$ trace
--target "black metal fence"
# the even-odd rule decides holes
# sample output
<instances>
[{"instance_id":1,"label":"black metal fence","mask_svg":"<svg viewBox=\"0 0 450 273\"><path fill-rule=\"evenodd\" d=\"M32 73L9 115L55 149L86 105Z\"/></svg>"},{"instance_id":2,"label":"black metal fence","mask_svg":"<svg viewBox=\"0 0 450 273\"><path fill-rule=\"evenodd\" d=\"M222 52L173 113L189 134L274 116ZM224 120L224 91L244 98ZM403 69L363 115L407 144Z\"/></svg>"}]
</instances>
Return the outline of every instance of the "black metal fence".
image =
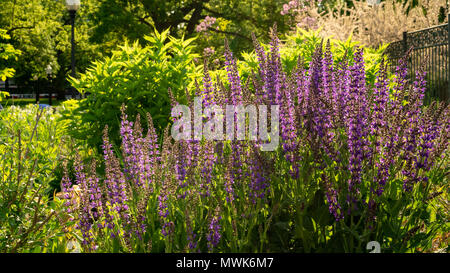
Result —
<instances>
[{"instance_id":1,"label":"black metal fence","mask_svg":"<svg viewBox=\"0 0 450 273\"><path fill-rule=\"evenodd\" d=\"M394 71L399 59L403 57L407 50L413 48L408 60L408 69L410 78L414 79L416 71L423 65L427 73L427 90L426 99L433 98L448 102L450 99L450 59L449 55L450 33L450 24L444 24L417 31L403 33L403 40L391 43L387 48L385 52L390 60L390 70ZM450 14L447 16L450 18Z\"/></svg>"}]
</instances>

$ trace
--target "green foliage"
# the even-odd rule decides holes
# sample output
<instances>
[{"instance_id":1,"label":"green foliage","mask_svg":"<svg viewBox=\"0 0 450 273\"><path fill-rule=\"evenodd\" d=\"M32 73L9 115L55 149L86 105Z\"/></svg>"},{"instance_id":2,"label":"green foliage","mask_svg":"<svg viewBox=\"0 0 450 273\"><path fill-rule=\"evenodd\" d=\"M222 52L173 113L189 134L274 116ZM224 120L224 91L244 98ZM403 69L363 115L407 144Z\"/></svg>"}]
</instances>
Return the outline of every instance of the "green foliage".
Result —
<instances>
[{"instance_id":1,"label":"green foliage","mask_svg":"<svg viewBox=\"0 0 450 273\"><path fill-rule=\"evenodd\" d=\"M10 95L8 92L0 91L0 102L2 102L2 100Z\"/></svg>"},{"instance_id":2,"label":"green foliage","mask_svg":"<svg viewBox=\"0 0 450 273\"><path fill-rule=\"evenodd\" d=\"M250 0L231 1L213 0L198 1L194 0L181 1L169 0L149 0L123 1L111 0L109 1L97 1L96 8L90 10L87 16L94 24L92 31L91 41L99 44L114 41L121 43L124 39L133 40L140 40L141 44L146 44L142 36L151 34L154 28L161 32L168 28L173 31L172 35L178 38L185 36L190 38L196 35L195 27L208 15L220 19L218 23L207 33L199 34L199 42L200 46L197 53L201 53L204 47L211 46L218 48L218 52L223 53L223 41L226 36L230 41L230 46L234 52L241 52L252 48L251 33L254 32L258 38L268 38L267 29L276 22L281 33L290 29L285 19L280 13L284 0L262 0L258 1Z\"/></svg>"},{"instance_id":3,"label":"green foliage","mask_svg":"<svg viewBox=\"0 0 450 273\"><path fill-rule=\"evenodd\" d=\"M283 34L288 32L291 26L285 16L281 15L282 5L290 1L278 0L267 0L255 1L251 0L241 1L230 1L210 0L205 5L202 19L207 15L217 18L216 23L205 32L200 33L198 41L200 50L206 47L214 47L218 56L223 55L224 49L223 44L224 38L228 39L231 50L239 57L242 52L253 50L251 35L253 32L259 41L269 41L269 36L268 29L272 27L276 23L279 33Z\"/></svg>"},{"instance_id":4,"label":"green foliage","mask_svg":"<svg viewBox=\"0 0 450 273\"><path fill-rule=\"evenodd\" d=\"M275 190L276 202L273 206L280 206L279 213L273 217L274 224L269 228L269 247L276 252L286 251L289 247L301 252L352 253L367 253L367 242L376 241L380 243L382 253L426 252L432 250L432 242L441 234L449 233L448 216L448 209L445 209L448 193L448 179L444 175L449 172L448 159L440 160L438 165L427 173L429 180L425 183L418 183L412 192L407 193L402 189L403 183L399 173L392 175L382 196L378 201L378 212L376 216L376 227L372 228L365 220L370 213L365 201L358 202L358 211L354 211L343 220L336 223L329 213L325 195L319 186L325 173L330 173L334 183L347 183L348 175L341 170L336 171L336 163L322 170L313 164L305 164L301 170L301 179L293 180L289 179L287 174L288 168L280 158L277 162L277 167L280 171L277 176L272 178L272 184ZM373 178L370 172L362 183L363 187L362 192L369 192ZM305 149L302 161L311 161L311 153ZM399 161L393 169L398 168L404 162Z\"/></svg>"},{"instance_id":5,"label":"green foliage","mask_svg":"<svg viewBox=\"0 0 450 273\"><path fill-rule=\"evenodd\" d=\"M47 110L39 110L37 106L30 106L25 109L11 107L0 112L0 152L1 156L0 165L2 172L0 178L0 252L43 252L48 242L59 236L58 223L55 218L55 212L51 205L47 205L49 199L46 190L53 177L52 173L57 165L58 149L63 138L61 129L55 126L55 120Z\"/></svg>"},{"instance_id":6,"label":"green foliage","mask_svg":"<svg viewBox=\"0 0 450 273\"><path fill-rule=\"evenodd\" d=\"M67 134L68 121L61 120L60 111L67 111L70 106L70 102L57 108L40 108L36 105L28 105L24 107L9 106L0 112L0 171L0 223L0 252L62 252L66 251L64 242L66 238L64 232L64 227L60 225L59 213L62 203L57 199L53 199L55 192L59 190L61 179L63 175L63 162L70 162L76 150L85 158L92 157L92 153L81 143L72 141Z\"/></svg>"},{"instance_id":7,"label":"green foliage","mask_svg":"<svg viewBox=\"0 0 450 273\"><path fill-rule=\"evenodd\" d=\"M280 50L281 58L286 70L291 73L297 64L299 56L303 59L305 65L305 69L307 69L312 59L315 50L321 43L324 48L328 40L331 46L331 51L333 55L335 66L347 59L351 65L353 61L353 56L357 47L361 45L358 41L354 41L351 36L345 41L337 40L330 37L323 39L320 36L320 29L316 31L310 30L308 31L298 28L295 33L286 35L285 44ZM373 85L380 64L382 59L382 55L387 45L387 44L376 49L368 47L363 47L366 71L367 82ZM252 52L252 59L256 62L256 55Z\"/></svg>"},{"instance_id":8,"label":"green foliage","mask_svg":"<svg viewBox=\"0 0 450 273\"><path fill-rule=\"evenodd\" d=\"M11 39L11 44L23 53L14 64L16 83L27 86L32 81L49 78L46 71L47 66L52 67L52 84L56 93L60 93L60 98L67 83L66 78L70 70L71 58L71 29L69 13L65 5L65 1L43 0L3 0L0 12L0 28L4 28ZM82 6L77 12L75 23L76 67L78 71L83 71L92 60L102 56L104 50L98 45L89 42L90 32L93 22L86 20L86 13L94 8L93 3L97 1L82 1Z\"/></svg>"},{"instance_id":9,"label":"green foliage","mask_svg":"<svg viewBox=\"0 0 450 273\"><path fill-rule=\"evenodd\" d=\"M71 135L79 139L87 139L90 145L97 148L101 147L101 137L104 126L108 124L113 142L118 144L118 129L120 114L120 107L123 103L127 104L130 117L134 118L138 112L144 117L147 110L154 119L156 131L160 134L169 121L170 109L170 98L167 91L170 86L176 99L180 102L185 102L185 88L189 89L189 94L194 94L195 80L201 80L201 66L196 67L192 61L199 56L191 52L196 49L192 44L193 39L184 40L170 37L167 30L160 34L156 30L152 36L145 36L148 46L142 47L136 42L131 45L127 43L114 52L112 57L108 57L101 61L95 61L85 74L81 74L78 79L71 79L73 86L83 94L90 94L71 110L64 113L64 117L71 120ZM299 29L294 35L287 35L280 51L282 61L285 71L290 73L297 63L299 56L304 60L306 68L311 60L311 56L316 46L323 42L319 35L319 31L306 31ZM373 85L382 57L384 46L378 49L364 48L367 82ZM350 38L346 41L330 39L332 52L335 57L336 65L344 59L344 54L352 62L354 50L358 44ZM238 63L238 68L243 82L247 81L253 71L258 68L257 60L255 52L244 52ZM217 77L226 79L226 73L225 69L212 62L208 66L216 68L210 72L213 79ZM266 49L270 45L262 44Z\"/></svg>"},{"instance_id":10,"label":"green foliage","mask_svg":"<svg viewBox=\"0 0 450 273\"><path fill-rule=\"evenodd\" d=\"M213 252L265 252L368 253L367 242L379 241L383 253L397 253L429 251L435 238L440 234L449 233L447 204L449 191L447 175L449 170L448 155L427 173L428 182L416 184L412 192L404 192L401 172L393 173L389 179L384 193L377 201L376 225L367 221L371 212L367 205L367 200L359 200L356 209L337 223L329 210L329 204L323 188L324 177L329 176L334 184L347 184L350 174L335 161L326 166L316 161L310 147L302 148L300 174L295 180L291 177L289 164L281 150L261 156L275 160L274 172L270 177L270 191L266 200L253 200L249 195L251 176L242 176L233 187L233 201L227 201L231 195L227 191L229 160L233 153L230 141L224 142L221 158L225 161L214 163L212 180L208 186L211 195L196 194L203 191L196 188L204 178L202 171L203 163L201 156L196 158L197 166L190 165L187 172L193 174L184 180L191 182L187 187L178 187L179 179L174 162L180 158L179 150L189 147L166 139L161 154L151 154L156 157L162 156L151 168L155 171L149 171L148 188L136 185L135 178L125 176L130 217L124 218L118 212L118 204L112 204L111 200L103 199L103 204L113 216L114 227L105 232L104 226L98 224L108 221L109 213L98 217L87 214L92 223L89 233L92 239L82 243L85 239L79 230L73 230L72 235L77 238L86 252L150 252L160 253L209 251L207 238L212 217L220 210L220 243L214 248ZM142 215L147 229L139 236L110 236L110 232L117 234L129 234ZM373 186L373 172L367 171L363 175L360 192L367 194ZM98 181L109 184L103 178L88 170L85 174L87 181ZM165 221L174 224L172 233L167 236L161 234ZM162 205L168 205L167 220L157 217ZM73 226L86 213L80 210L73 214L75 220L67 224ZM197 245L192 249L188 248L190 228L196 236L193 241ZM245 174L253 171L246 163L238 166ZM208 145L207 141L200 141L200 155L207 151L203 145ZM403 163L400 159L392 168L397 170ZM341 154L348 154L348 149L342 145ZM134 131L133 136L142 135L142 131ZM104 190L107 184L100 184L100 189ZM161 196L168 197L161 202ZM117 150L116 157L122 154ZM167 187L172 187L168 193ZM87 187L83 192L89 192Z\"/></svg>"},{"instance_id":11,"label":"green foliage","mask_svg":"<svg viewBox=\"0 0 450 273\"><path fill-rule=\"evenodd\" d=\"M120 106L125 103L128 107L127 112L133 119L139 112L143 117L147 111L152 115L157 131L161 132L168 123L171 105L168 89L171 89L176 99L183 99L186 88L190 88L193 83L188 80L198 73L198 69L194 64L192 60L198 56L192 53L192 39L177 39L170 36L168 30L160 33L155 30L154 35L144 37L148 42L148 46L142 47L136 42L131 45L127 43L114 52L112 56L100 61L95 61L85 74L81 74L78 79L69 79L74 87L84 95L89 94L86 98L79 102L79 106L70 111L64 112L65 118L71 121L70 132L75 138L86 139L90 145L99 148L102 142L102 132L106 124L112 133L112 138L117 144L120 113Z\"/></svg>"},{"instance_id":12,"label":"green foliage","mask_svg":"<svg viewBox=\"0 0 450 273\"><path fill-rule=\"evenodd\" d=\"M288 70L291 71L297 63L297 57L301 55L307 65L310 62L316 47L323 43L324 47L328 39L330 41L331 49L335 64L336 65L346 60L352 63L354 54L358 46L361 46L358 41L353 40L351 36L345 41L338 40L331 37L324 39L320 38L320 28L316 31L311 30L307 31L298 28L294 34L290 35L286 35L286 47L281 49L281 54L283 62ZM382 59L382 55L388 44L384 44L376 49L369 47L363 47L364 51L364 56L368 83L369 81L372 85L375 80L375 75L379 68Z\"/></svg>"},{"instance_id":13,"label":"green foliage","mask_svg":"<svg viewBox=\"0 0 450 273\"><path fill-rule=\"evenodd\" d=\"M52 194L54 189L59 188L59 184L62 174L55 177L55 170L62 167L60 164L61 157L67 156L72 149L68 147L72 145L67 133L68 122L60 120L61 115L59 113L64 107L57 110L51 109L42 110L42 114L39 117L39 122L36 126L36 116L40 111L38 106L30 104L24 107L11 106L6 108L0 112L0 147L1 153L10 153L9 150L16 144L18 131L21 135L21 141L23 146L32 145L32 151L37 159L35 169L42 177L35 180L44 183L44 189L48 194Z\"/></svg>"},{"instance_id":14,"label":"green foliage","mask_svg":"<svg viewBox=\"0 0 450 273\"><path fill-rule=\"evenodd\" d=\"M21 51L16 49L9 43L7 43L10 37L5 30L0 28L0 81L4 81L8 78L13 77L14 73L15 73L15 69L10 67L10 60L17 60L17 56L21 54ZM5 94L0 93L0 103Z\"/></svg>"},{"instance_id":15,"label":"green foliage","mask_svg":"<svg viewBox=\"0 0 450 273\"><path fill-rule=\"evenodd\" d=\"M315 49L322 43L324 49L328 40L330 41L331 49L334 60L334 65L339 65L344 59L348 60L350 64L353 62L353 55L356 49L360 45L358 41L353 41L351 36L345 42L331 38L323 39L320 36L320 29L316 31L308 31L298 28L294 34L287 34L285 39L280 47L280 54L284 71L291 73L296 66L300 57L303 61L306 70L309 66ZM384 58L383 53L387 44L376 49L368 47L363 47L365 60L366 76L366 80L370 85L374 84L381 60ZM253 50L252 52L242 52L241 59L237 61L238 67L242 82L246 82L252 74L252 71L257 71L259 65L256 54ZM213 80L218 76L225 80L227 71L223 68L210 71ZM267 51L271 45L266 44L261 44ZM221 60L225 59L222 56Z\"/></svg>"},{"instance_id":16,"label":"green foliage","mask_svg":"<svg viewBox=\"0 0 450 273\"><path fill-rule=\"evenodd\" d=\"M56 52L59 47L56 37L62 28L62 24L61 19L64 13L62 11L64 7L63 3L59 1L25 1L21 0L15 1L6 0L2 5L2 9L0 12L0 26L6 29L11 36L17 48L21 50L23 53L17 64L17 72L18 76L28 74L30 78L46 78L45 69L49 63L56 72L59 68L56 58Z\"/></svg>"}]
</instances>

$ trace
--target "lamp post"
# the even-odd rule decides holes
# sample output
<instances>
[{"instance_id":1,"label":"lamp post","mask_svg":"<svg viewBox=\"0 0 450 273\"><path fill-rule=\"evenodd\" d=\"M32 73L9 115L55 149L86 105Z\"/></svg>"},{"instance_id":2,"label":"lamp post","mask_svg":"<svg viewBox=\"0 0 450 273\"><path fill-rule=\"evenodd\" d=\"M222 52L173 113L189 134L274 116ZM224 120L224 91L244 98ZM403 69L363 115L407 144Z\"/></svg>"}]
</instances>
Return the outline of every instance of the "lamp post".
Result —
<instances>
[{"instance_id":1,"label":"lamp post","mask_svg":"<svg viewBox=\"0 0 450 273\"><path fill-rule=\"evenodd\" d=\"M35 82L35 87L34 85L36 96L35 98L36 104L39 104L40 94L40 92L39 79L37 75L36 74L33 78L33 79Z\"/></svg>"},{"instance_id":2,"label":"lamp post","mask_svg":"<svg viewBox=\"0 0 450 273\"><path fill-rule=\"evenodd\" d=\"M71 20L71 76L75 78L75 20L76 12L80 6L80 0L66 0L66 6L69 12ZM72 99L75 95L75 90L76 89L72 88Z\"/></svg>"},{"instance_id":3,"label":"lamp post","mask_svg":"<svg viewBox=\"0 0 450 273\"><path fill-rule=\"evenodd\" d=\"M50 64L46 67L46 72L49 83L48 87L49 101L49 105L52 105L52 87L51 83L52 71L53 73L52 68Z\"/></svg>"}]
</instances>

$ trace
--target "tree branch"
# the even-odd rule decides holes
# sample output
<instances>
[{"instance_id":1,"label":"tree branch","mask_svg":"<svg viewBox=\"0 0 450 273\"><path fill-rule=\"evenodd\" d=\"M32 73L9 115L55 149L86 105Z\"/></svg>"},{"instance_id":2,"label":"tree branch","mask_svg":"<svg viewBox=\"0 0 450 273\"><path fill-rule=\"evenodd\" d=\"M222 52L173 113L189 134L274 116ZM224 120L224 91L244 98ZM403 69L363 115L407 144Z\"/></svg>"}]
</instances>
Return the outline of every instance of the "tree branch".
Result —
<instances>
[{"instance_id":1,"label":"tree branch","mask_svg":"<svg viewBox=\"0 0 450 273\"><path fill-rule=\"evenodd\" d=\"M225 31L214 29L216 28L209 28L207 29L215 32L220 33L231 35L233 35L239 37L240 37L249 41L252 42L252 39L246 36L236 32Z\"/></svg>"},{"instance_id":2,"label":"tree branch","mask_svg":"<svg viewBox=\"0 0 450 273\"><path fill-rule=\"evenodd\" d=\"M238 12L236 11L234 12L236 16L230 16L210 9L206 7L202 8L207 11L213 15L225 18L226 19L232 20L241 18L246 19L250 21L254 24L256 25L258 24L257 20L252 17L249 16Z\"/></svg>"},{"instance_id":3,"label":"tree branch","mask_svg":"<svg viewBox=\"0 0 450 273\"><path fill-rule=\"evenodd\" d=\"M31 29L35 27L36 26L23 26L21 27L14 27L8 30L7 29L7 34L9 35L14 31L20 29Z\"/></svg>"},{"instance_id":4,"label":"tree branch","mask_svg":"<svg viewBox=\"0 0 450 273\"><path fill-rule=\"evenodd\" d=\"M150 27L154 26L153 25L147 21L145 19L149 17L150 16L146 16L142 17L136 17L138 21Z\"/></svg>"},{"instance_id":5,"label":"tree branch","mask_svg":"<svg viewBox=\"0 0 450 273\"><path fill-rule=\"evenodd\" d=\"M194 32L195 26L199 21L201 17L201 14L204 8L204 7L201 3L200 5L196 7L191 17L188 22L187 26L186 27L186 31L188 34L192 34Z\"/></svg>"}]
</instances>

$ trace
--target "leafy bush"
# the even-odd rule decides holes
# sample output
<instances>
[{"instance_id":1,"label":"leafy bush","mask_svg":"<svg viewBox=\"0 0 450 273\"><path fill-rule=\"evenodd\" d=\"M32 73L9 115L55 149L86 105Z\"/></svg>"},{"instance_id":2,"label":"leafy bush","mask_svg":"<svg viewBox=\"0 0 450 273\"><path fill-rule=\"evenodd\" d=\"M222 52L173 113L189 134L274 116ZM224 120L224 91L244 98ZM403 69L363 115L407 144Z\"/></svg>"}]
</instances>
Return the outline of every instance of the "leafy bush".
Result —
<instances>
[{"instance_id":1,"label":"leafy bush","mask_svg":"<svg viewBox=\"0 0 450 273\"><path fill-rule=\"evenodd\" d=\"M11 106L0 111L0 177L0 252L66 252L67 237L64 232L67 228L64 224L64 215L61 215L61 202L53 197L60 190L60 184L65 169L71 171L64 173L72 178L72 164L75 151L85 158L95 158L91 151L81 142L73 141L67 134L68 121L61 120L61 111L68 111L73 105L73 101L68 101L61 106L54 108L42 108L37 105L28 105L24 107ZM68 164L63 166L64 161Z\"/></svg>"},{"instance_id":2,"label":"leafy bush","mask_svg":"<svg viewBox=\"0 0 450 273\"><path fill-rule=\"evenodd\" d=\"M120 107L123 103L127 104L130 117L134 117L139 113L144 114L147 110L154 117L156 130L160 133L167 124L170 111L170 100L168 91L170 87L176 98L182 97L190 83L189 79L197 70L192 60L197 56L192 53L192 39L185 40L181 39L176 39L168 35L169 30L159 33L155 30L154 35L144 37L149 42L146 47L139 46L137 42L131 45L127 43L118 50L113 52L112 56L100 61L95 61L86 73L80 75L78 79L71 79L72 85L87 98L79 101L79 106L64 114L67 119L71 120L70 129L71 135L79 139L86 139L90 145L100 149L103 128L107 124L111 131L113 143L118 143L118 135L120 112Z\"/></svg>"},{"instance_id":3,"label":"leafy bush","mask_svg":"<svg viewBox=\"0 0 450 273\"><path fill-rule=\"evenodd\" d=\"M54 190L59 188L60 181L62 177L62 159L70 156L73 152L71 147L79 144L73 142L67 134L68 122L61 119L60 111L67 111L65 106L54 108L47 108L41 111L38 105L30 104L24 107L11 106L6 108L0 112L0 146L3 150L12 145L18 140L12 136L17 137L18 132L21 132L21 141L23 146L32 145L33 149L33 153L37 158L35 169L41 175L45 177L44 190L51 196ZM39 117L39 123L36 125L35 119L40 110L42 113ZM32 143L29 142L34 133Z\"/></svg>"},{"instance_id":4,"label":"leafy bush","mask_svg":"<svg viewBox=\"0 0 450 273\"><path fill-rule=\"evenodd\" d=\"M197 90L205 102L216 104L226 101L248 104L280 105L280 130L281 144L275 152L260 151L261 141L182 140L173 142L165 130L163 148L158 147L156 134L149 115L148 134L143 133L139 116L135 123L129 121L124 108L120 128L122 144L120 153L115 153L108 136L108 128L104 128L103 151L106 170L105 176L98 176L94 162L88 167L79 160L76 164L76 180L63 179L67 208L73 217L85 251L128 252L260 252L264 251L325 252L365 252L368 241L379 241L383 252L424 251L438 234L448 232L445 210L436 197L448 190L448 149L450 122L449 116L450 106L437 103L424 108L422 104L425 88L424 73L418 73L416 81L409 85L406 80L406 57L400 62L395 78L387 78L386 67L383 63L372 88L367 82L362 49L355 49L351 64L345 57L340 65L334 65L331 45L315 48L308 70L300 63L289 76L283 69L278 38L274 32L269 52L255 42L259 64L253 82L254 93L242 84L235 61L227 49L226 56L229 87L220 84L214 85L206 68L202 90ZM81 189L78 208L69 194L74 190L74 183Z\"/></svg>"},{"instance_id":5,"label":"leafy bush","mask_svg":"<svg viewBox=\"0 0 450 273\"><path fill-rule=\"evenodd\" d=\"M55 123L55 119L50 112L35 106L30 106L25 109L10 107L0 112L0 169L2 170L0 178L0 252L26 252L35 251L39 252L52 251L52 241L60 235L58 222L55 216L55 206L47 205L49 201L48 186L55 178L52 173L57 166L59 150L62 139L61 130Z\"/></svg>"},{"instance_id":6,"label":"leafy bush","mask_svg":"<svg viewBox=\"0 0 450 273\"><path fill-rule=\"evenodd\" d=\"M50 175L57 163L59 158L63 153L63 149L67 147L68 137L66 136L67 122L59 122L60 117L59 112L52 108L41 108L37 105L30 104L24 107L11 106L6 108L0 112L0 144L4 149L7 145L11 145L18 140L14 138L20 130L22 144L25 146L29 144L33 144L33 153L38 154L40 159L38 162L37 169L42 171L46 175ZM39 123L36 124L36 115L39 114Z\"/></svg>"},{"instance_id":7,"label":"leafy bush","mask_svg":"<svg viewBox=\"0 0 450 273\"><path fill-rule=\"evenodd\" d=\"M8 78L14 77L15 69L8 66L8 62L12 59L17 59L17 57L22 52L14 48L11 44L6 43L2 42L10 39L10 37L5 30L0 28L0 81L4 81ZM9 92L1 91L0 89L0 103L5 98L9 96Z\"/></svg>"}]
</instances>

